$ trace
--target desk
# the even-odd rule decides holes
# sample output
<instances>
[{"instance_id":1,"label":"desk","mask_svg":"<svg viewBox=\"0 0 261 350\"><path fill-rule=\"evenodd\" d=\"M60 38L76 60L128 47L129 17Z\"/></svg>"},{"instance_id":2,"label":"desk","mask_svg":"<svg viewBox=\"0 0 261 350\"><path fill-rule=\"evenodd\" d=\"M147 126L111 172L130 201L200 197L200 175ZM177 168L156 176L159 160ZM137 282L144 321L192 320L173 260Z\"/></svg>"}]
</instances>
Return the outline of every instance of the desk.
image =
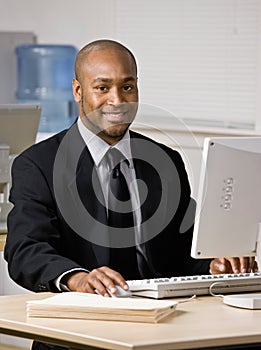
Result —
<instances>
[{"instance_id":1,"label":"desk","mask_svg":"<svg viewBox=\"0 0 261 350\"><path fill-rule=\"evenodd\" d=\"M2 233L0 233L0 252L4 250L4 248L6 240L6 234Z\"/></svg>"},{"instance_id":2,"label":"desk","mask_svg":"<svg viewBox=\"0 0 261 350\"><path fill-rule=\"evenodd\" d=\"M223 304L221 299L209 296L197 298L188 302L179 304L175 313L158 324L149 324L126 322L79 320L42 318L26 319L25 304L26 300L39 299L49 296L49 293L40 293L12 296L0 296L0 331L5 334L29 338L71 347L75 349L84 350L103 348L102 349L125 350L130 349L145 350L187 349L231 345L261 343L261 310L249 310L234 308Z\"/></svg>"},{"instance_id":3,"label":"desk","mask_svg":"<svg viewBox=\"0 0 261 350\"><path fill-rule=\"evenodd\" d=\"M4 249L6 239L7 227L6 223L4 222L0 222L0 251L3 251Z\"/></svg>"}]
</instances>

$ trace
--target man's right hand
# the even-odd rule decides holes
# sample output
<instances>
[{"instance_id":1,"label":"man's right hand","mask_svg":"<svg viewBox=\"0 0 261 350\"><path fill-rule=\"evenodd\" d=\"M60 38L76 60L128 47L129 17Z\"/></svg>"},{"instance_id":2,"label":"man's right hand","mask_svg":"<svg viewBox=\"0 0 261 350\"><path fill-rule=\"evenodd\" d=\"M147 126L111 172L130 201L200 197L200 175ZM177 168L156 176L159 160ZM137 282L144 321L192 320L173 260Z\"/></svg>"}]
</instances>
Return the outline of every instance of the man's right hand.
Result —
<instances>
[{"instance_id":1,"label":"man's right hand","mask_svg":"<svg viewBox=\"0 0 261 350\"><path fill-rule=\"evenodd\" d=\"M122 276L116 271L109 268L109 267L104 266L99 268L91 270L89 273L81 271L79 272L74 272L68 276L64 282L71 291L77 292L96 293L96 292L103 296L108 297L110 296L107 291L108 289L114 295L117 291L115 287L117 285L125 290L129 289L128 285Z\"/></svg>"}]
</instances>

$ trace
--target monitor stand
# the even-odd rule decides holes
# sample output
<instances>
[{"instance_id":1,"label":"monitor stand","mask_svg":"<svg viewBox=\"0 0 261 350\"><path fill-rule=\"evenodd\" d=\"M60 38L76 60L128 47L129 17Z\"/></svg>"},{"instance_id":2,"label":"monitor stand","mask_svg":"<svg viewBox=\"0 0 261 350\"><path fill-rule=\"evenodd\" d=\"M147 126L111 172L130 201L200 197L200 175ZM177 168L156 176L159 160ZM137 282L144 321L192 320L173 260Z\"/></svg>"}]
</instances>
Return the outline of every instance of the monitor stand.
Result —
<instances>
[{"instance_id":1,"label":"monitor stand","mask_svg":"<svg viewBox=\"0 0 261 350\"><path fill-rule=\"evenodd\" d=\"M228 305L240 308L250 309L254 310L255 309L261 309L261 293L244 293L242 294L235 294L223 296L223 302ZM258 264L258 270L261 271L261 223L259 223L259 227L257 235L256 244L256 260Z\"/></svg>"},{"instance_id":2,"label":"monitor stand","mask_svg":"<svg viewBox=\"0 0 261 350\"><path fill-rule=\"evenodd\" d=\"M257 236L256 245L256 260L258 264L258 270L261 271L261 223L259 223L259 228Z\"/></svg>"}]
</instances>

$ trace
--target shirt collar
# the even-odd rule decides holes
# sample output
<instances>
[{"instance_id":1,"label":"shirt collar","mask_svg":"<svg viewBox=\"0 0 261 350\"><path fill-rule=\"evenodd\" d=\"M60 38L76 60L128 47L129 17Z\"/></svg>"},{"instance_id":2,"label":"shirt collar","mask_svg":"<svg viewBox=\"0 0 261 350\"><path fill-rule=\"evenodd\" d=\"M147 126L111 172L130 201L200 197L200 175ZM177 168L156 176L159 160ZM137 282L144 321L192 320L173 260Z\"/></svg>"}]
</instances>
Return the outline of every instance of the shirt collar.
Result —
<instances>
[{"instance_id":1,"label":"shirt collar","mask_svg":"<svg viewBox=\"0 0 261 350\"><path fill-rule=\"evenodd\" d=\"M104 156L111 146L98 136L87 128L83 123L80 116L77 121L78 128L81 135L90 152L96 166L100 166L99 165ZM123 138L118 142L111 147L116 148L124 155L124 157L128 159L130 163L130 166L133 166L131 149L130 142L130 135L128 129Z\"/></svg>"}]
</instances>

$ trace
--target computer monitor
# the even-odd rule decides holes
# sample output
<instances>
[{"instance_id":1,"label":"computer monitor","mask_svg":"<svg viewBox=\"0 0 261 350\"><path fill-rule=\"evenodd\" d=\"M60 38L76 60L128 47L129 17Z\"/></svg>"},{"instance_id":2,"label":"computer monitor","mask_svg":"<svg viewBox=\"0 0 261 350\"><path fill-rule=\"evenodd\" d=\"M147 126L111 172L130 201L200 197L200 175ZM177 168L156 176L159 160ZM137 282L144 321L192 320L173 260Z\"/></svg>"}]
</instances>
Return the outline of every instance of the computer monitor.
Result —
<instances>
[{"instance_id":1,"label":"computer monitor","mask_svg":"<svg viewBox=\"0 0 261 350\"><path fill-rule=\"evenodd\" d=\"M191 253L192 257L199 258L234 257L245 256L257 256L257 260L261 263L260 246L261 201L261 137L219 137L215 138L206 138L203 149L203 155L199 187Z\"/></svg>"},{"instance_id":2,"label":"computer monitor","mask_svg":"<svg viewBox=\"0 0 261 350\"><path fill-rule=\"evenodd\" d=\"M41 107L36 104L2 104L0 107L0 144L7 144L10 148L10 154L18 154L28 147L35 143L37 133L40 119L41 111Z\"/></svg>"}]
</instances>

